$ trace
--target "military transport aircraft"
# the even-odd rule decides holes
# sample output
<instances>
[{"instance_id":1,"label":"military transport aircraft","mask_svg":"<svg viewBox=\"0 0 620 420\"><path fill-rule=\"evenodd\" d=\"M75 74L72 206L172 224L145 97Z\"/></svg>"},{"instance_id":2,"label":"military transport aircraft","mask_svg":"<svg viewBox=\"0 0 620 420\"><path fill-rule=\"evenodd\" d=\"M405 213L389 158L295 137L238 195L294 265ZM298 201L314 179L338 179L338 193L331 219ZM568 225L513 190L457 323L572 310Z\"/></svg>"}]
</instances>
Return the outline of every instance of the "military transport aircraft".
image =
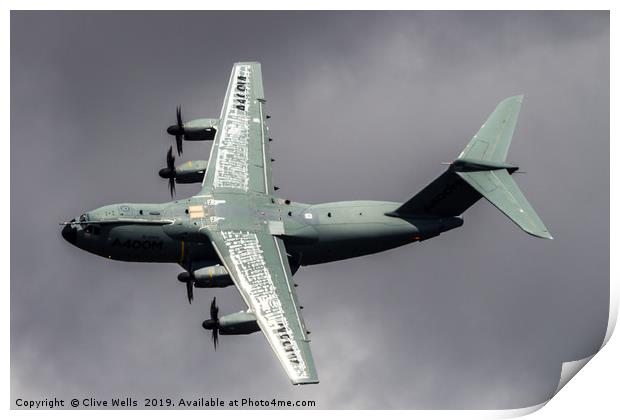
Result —
<instances>
[{"instance_id":1,"label":"military transport aircraft","mask_svg":"<svg viewBox=\"0 0 620 420\"><path fill-rule=\"evenodd\" d=\"M246 311L220 316L214 297L211 306L211 319L202 322L217 346L218 335L248 334L261 330L294 385L319 382L293 278L299 267L362 256L429 239L463 224L462 213L483 196L528 234L543 238L553 238L510 176L519 168L505 161L523 97L516 96L505 99L499 104L456 160L450 162L445 172L405 203L370 201L349 201L310 205L276 197L272 178L270 145L260 63L244 62L234 64L220 117L182 122L181 109L177 107L177 123L166 130L176 138L177 152L181 154L183 141L214 140L208 160L192 161L176 166L171 146L167 156L167 167L160 171L160 176L169 180L170 190L174 194L175 183L202 183L201 191L193 197L160 204L124 203L104 206L63 224L62 235L68 242L86 251L111 259L124 261L177 263L185 270L177 278L186 285L189 302L193 300L193 288L211 288L235 285L248 307Z\"/></svg>"}]
</instances>

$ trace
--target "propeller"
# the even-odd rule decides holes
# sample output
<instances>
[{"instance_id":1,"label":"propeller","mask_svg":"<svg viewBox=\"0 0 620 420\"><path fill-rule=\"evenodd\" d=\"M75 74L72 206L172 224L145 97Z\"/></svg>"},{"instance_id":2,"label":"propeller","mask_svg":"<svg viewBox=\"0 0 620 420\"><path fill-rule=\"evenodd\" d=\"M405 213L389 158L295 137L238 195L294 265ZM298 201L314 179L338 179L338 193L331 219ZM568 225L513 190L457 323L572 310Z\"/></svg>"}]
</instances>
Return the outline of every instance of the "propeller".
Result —
<instances>
[{"instance_id":1,"label":"propeller","mask_svg":"<svg viewBox=\"0 0 620 420\"><path fill-rule=\"evenodd\" d=\"M169 189L172 197L174 196L175 190L175 182L176 176L175 159L171 146L168 151L166 157L166 163L167 167L160 170L158 175L161 177L169 180Z\"/></svg>"},{"instance_id":2,"label":"propeller","mask_svg":"<svg viewBox=\"0 0 620 420\"><path fill-rule=\"evenodd\" d=\"M172 125L167 128L167 133L171 135L175 136L176 144L179 157L183 151L182 147L184 132L184 125L182 120L181 111L181 106L179 105L176 109L176 125Z\"/></svg>"},{"instance_id":3,"label":"propeller","mask_svg":"<svg viewBox=\"0 0 620 420\"><path fill-rule=\"evenodd\" d=\"M189 270L187 272L183 272L178 275L177 278L179 281L186 284L186 288L188 300L191 305L194 297L193 292L195 277L193 271Z\"/></svg>"},{"instance_id":4,"label":"propeller","mask_svg":"<svg viewBox=\"0 0 620 420\"><path fill-rule=\"evenodd\" d=\"M202 325L204 329L212 330L212 338L215 350L217 348L218 340L220 324L219 323L219 309L216 303L216 298L214 297L211 304L210 309L210 319L204 321Z\"/></svg>"},{"instance_id":5,"label":"propeller","mask_svg":"<svg viewBox=\"0 0 620 420\"><path fill-rule=\"evenodd\" d=\"M191 276L186 282L186 288L189 304L191 304L193 299L193 280Z\"/></svg>"}]
</instances>

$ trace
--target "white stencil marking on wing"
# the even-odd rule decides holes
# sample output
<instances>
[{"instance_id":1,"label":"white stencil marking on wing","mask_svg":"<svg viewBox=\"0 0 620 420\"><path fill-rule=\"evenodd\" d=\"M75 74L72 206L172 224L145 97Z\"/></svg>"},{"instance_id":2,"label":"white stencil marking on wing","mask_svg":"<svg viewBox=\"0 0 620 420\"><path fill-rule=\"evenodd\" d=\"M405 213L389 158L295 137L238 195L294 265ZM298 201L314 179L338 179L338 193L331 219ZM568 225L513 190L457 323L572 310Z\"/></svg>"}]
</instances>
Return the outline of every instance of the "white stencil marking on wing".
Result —
<instances>
[{"instance_id":1,"label":"white stencil marking on wing","mask_svg":"<svg viewBox=\"0 0 620 420\"><path fill-rule=\"evenodd\" d=\"M250 113L252 85L252 67L248 65L240 65L235 68L235 72L232 80L233 86L229 96L222 126L223 131L219 143L213 184L215 188L232 188L248 191L249 179L249 149L248 151Z\"/></svg>"},{"instance_id":2,"label":"white stencil marking on wing","mask_svg":"<svg viewBox=\"0 0 620 420\"><path fill-rule=\"evenodd\" d=\"M230 257L239 277L241 290L246 291L257 317L266 327L266 334L276 338L272 346L278 356L283 362L291 377L302 378L309 377L308 372L294 333L285 316L284 309L277 293L271 274L267 268L266 262L256 234L250 232L234 231L222 231L221 234L228 249Z\"/></svg>"}]
</instances>

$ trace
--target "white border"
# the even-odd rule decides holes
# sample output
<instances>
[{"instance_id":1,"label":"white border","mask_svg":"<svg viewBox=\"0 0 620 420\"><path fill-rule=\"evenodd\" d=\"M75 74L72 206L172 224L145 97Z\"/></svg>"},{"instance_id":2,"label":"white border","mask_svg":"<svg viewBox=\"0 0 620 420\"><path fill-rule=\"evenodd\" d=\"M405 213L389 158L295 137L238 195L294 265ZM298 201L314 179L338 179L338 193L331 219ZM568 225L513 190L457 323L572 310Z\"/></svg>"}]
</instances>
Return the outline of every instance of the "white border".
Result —
<instances>
[{"instance_id":1,"label":"white border","mask_svg":"<svg viewBox=\"0 0 620 420\"><path fill-rule=\"evenodd\" d=\"M562 377L557 390L562 390L546 409L534 414L541 418L582 418L586 415L596 418L618 412L616 386L620 348L616 338L585 368L579 379L562 389L568 380L593 357L565 363L562 370ZM586 2L566 1L559 3L546 0L523 0L518 2L470 1L464 3L456 0L430 3L385 0L371 4L352 3L353 8L372 10L393 9L409 9L413 6L420 10L462 10L466 5L469 10L489 9L508 10L557 10L557 4L568 10L582 9L586 7L591 10L611 10L611 44L616 45L617 10L613 6L618 2L593 0ZM52 5L61 9L91 10L95 9L120 10L149 8L163 10L194 10L204 8L206 2L197 0L180 2L111 0L104 2L85 2L57 0L51 4L45 0L6 1L10 9L28 10L45 9ZM412 415L437 418L451 417L470 418L516 416L535 411L542 405L517 410L495 411L387 411L355 412L355 416L384 416L408 418ZM611 221L611 284L610 321L605 341L609 342L616 321L618 308L618 265L614 258L618 249L615 235L618 231L618 223L612 216ZM1 113L4 120L3 127L10 127L10 79L9 75L10 39L10 13L4 13L2 43L3 55L7 60L2 68L5 84ZM293 4L282 1L263 1L259 4L265 9L347 9L347 2L335 0L317 0L317 1ZM9 330L10 324L10 293L5 288L3 329L5 344L2 348L4 363L4 395L10 396L10 360L9 356L10 340ZM86 415L96 418L113 416L145 415L156 419L180 412L155 411L91 411ZM44 415L52 418L81 417L86 414L82 411L24 411L10 411L12 416L29 418ZM234 3L222 2L207 4L213 10L230 9L256 9L258 2L247 0L238 0ZM615 142L611 142L610 153L611 183L616 186L618 178L617 164L618 148ZM611 81L611 138L615 138L616 129L615 118L617 88L613 75ZM259 418L277 418L290 417L291 413L286 411L254 411L251 416ZM4 270L10 266L10 242L5 240L1 245ZM611 215L618 214L618 192L612 188L611 195ZM10 218L9 207L5 201L5 206L0 206L0 216L4 221ZM221 411L216 415L225 418L237 417L246 413ZM307 418L317 416L313 411L295 411L295 417ZM611 75L617 69L616 58L618 54L611 48ZM184 411L183 415L205 418L205 413L201 411ZM5 153L10 154L10 136L4 135ZM9 288L9 276L5 276L5 287ZM347 416L352 413L340 411L339 415ZM8 397L5 403L8 411L10 404ZM10 226L5 231L5 235L10 234Z\"/></svg>"}]
</instances>

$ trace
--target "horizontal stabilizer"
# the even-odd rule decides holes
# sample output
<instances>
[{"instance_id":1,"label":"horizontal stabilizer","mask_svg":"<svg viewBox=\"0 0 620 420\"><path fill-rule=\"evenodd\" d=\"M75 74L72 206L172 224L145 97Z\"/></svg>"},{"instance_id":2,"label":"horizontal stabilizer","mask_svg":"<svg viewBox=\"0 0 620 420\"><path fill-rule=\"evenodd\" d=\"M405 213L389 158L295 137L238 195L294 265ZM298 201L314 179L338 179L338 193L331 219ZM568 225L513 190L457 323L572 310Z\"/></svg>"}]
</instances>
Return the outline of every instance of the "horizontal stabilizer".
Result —
<instances>
[{"instance_id":1,"label":"horizontal stabilizer","mask_svg":"<svg viewBox=\"0 0 620 420\"><path fill-rule=\"evenodd\" d=\"M515 182L506 169L499 169L501 170L465 172L457 172L455 173L463 179L522 229L526 232L534 236L544 238L553 239L549 232L535 211L523 195Z\"/></svg>"}]
</instances>

